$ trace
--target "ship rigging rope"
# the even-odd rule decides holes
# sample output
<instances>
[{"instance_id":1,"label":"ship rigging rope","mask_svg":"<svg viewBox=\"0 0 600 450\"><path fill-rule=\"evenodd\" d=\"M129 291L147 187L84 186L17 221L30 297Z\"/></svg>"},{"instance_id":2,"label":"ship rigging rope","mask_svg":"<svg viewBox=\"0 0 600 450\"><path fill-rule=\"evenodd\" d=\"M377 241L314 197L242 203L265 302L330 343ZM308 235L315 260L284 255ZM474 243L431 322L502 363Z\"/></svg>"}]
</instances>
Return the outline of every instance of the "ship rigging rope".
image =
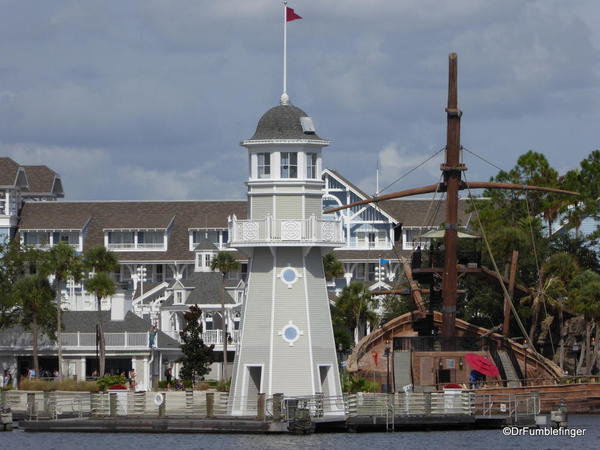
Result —
<instances>
[{"instance_id":1,"label":"ship rigging rope","mask_svg":"<svg viewBox=\"0 0 600 450\"><path fill-rule=\"evenodd\" d=\"M464 147L461 148L466 151L472 155L478 158L484 162L497 169L504 172L506 171L497 165L491 162L482 156Z\"/></svg>"},{"instance_id":2,"label":"ship rigging rope","mask_svg":"<svg viewBox=\"0 0 600 450\"><path fill-rule=\"evenodd\" d=\"M545 298L545 294L543 291L543 286L542 273L541 273L538 255L534 237L533 227L532 225L530 209L527 191L525 191L525 201L527 210L530 233L532 245L536 267L538 279L538 294L543 305L545 315L548 316L549 315L547 309ZM548 333L553 353L555 353L555 347L553 341L551 330L549 328Z\"/></svg>"},{"instance_id":3,"label":"ship rigging rope","mask_svg":"<svg viewBox=\"0 0 600 450\"><path fill-rule=\"evenodd\" d=\"M469 197L472 203L485 245L498 278L504 295L508 302L521 332L522 332L525 339L528 339L528 335L506 287L498 268L496 261L494 257L482 223L475 199L467 183L466 184L469 193ZM529 348L531 348L535 357L539 362L543 361L543 358L532 344ZM465 182L467 181L465 173ZM525 358L528 356L525 353Z\"/></svg>"},{"instance_id":4,"label":"ship rigging rope","mask_svg":"<svg viewBox=\"0 0 600 450\"><path fill-rule=\"evenodd\" d=\"M382 189L379 192L375 197L379 196L382 193L388 189L399 181L407 176L425 164L432 159L437 155L446 149L443 146L442 148L417 165L400 176L392 182Z\"/></svg>"}]
</instances>

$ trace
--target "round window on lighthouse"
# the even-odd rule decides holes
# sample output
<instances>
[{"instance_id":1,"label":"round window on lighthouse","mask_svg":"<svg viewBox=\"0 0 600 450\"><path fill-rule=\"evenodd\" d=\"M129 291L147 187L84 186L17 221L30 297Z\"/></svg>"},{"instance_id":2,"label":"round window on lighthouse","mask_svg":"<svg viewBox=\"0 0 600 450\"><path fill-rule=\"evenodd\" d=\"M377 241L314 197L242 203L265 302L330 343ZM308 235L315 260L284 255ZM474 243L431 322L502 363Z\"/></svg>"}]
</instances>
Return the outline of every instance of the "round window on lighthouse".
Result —
<instances>
[{"instance_id":1,"label":"round window on lighthouse","mask_svg":"<svg viewBox=\"0 0 600 450\"><path fill-rule=\"evenodd\" d=\"M300 337L303 333L299 328L290 321L277 333L285 341L290 345L288 346L293 346L294 344Z\"/></svg>"},{"instance_id":2,"label":"round window on lighthouse","mask_svg":"<svg viewBox=\"0 0 600 450\"><path fill-rule=\"evenodd\" d=\"M286 267L280 272L279 277L280 278L282 282L286 284L288 288L291 288L293 284L297 281L299 276L297 272L294 268L290 267Z\"/></svg>"}]
</instances>

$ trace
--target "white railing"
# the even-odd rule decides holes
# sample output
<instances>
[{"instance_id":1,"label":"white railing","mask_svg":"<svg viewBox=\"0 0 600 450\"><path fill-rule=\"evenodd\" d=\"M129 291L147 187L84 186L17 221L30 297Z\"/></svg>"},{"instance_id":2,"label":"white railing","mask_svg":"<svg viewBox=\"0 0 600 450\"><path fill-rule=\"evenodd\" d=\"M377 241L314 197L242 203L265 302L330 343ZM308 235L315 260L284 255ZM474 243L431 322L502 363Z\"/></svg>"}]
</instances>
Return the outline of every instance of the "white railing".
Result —
<instances>
[{"instance_id":1,"label":"white railing","mask_svg":"<svg viewBox=\"0 0 600 450\"><path fill-rule=\"evenodd\" d=\"M121 333L104 333L104 336L107 349L124 348L149 348L149 332L123 332ZM62 333L61 338L63 348L95 348L96 344L96 333L78 333ZM18 335L6 333L0 333L0 347L21 348L31 347L32 343L32 337L31 333L23 333ZM40 336L38 340L40 347L55 347L57 343L44 336Z\"/></svg>"},{"instance_id":2,"label":"white railing","mask_svg":"<svg viewBox=\"0 0 600 450\"><path fill-rule=\"evenodd\" d=\"M205 344L208 345L214 344L217 345L222 345L223 341L222 337L223 335L222 330L207 330L202 333L202 338ZM240 339L240 335L239 330L233 330L228 332L230 340L229 339L228 344L235 344L239 343ZM164 333L181 343L180 331L167 331Z\"/></svg>"},{"instance_id":3,"label":"white railing","mask_svg":"<svg viewBox=\"0 0 600 450\"><path fill-rule=\"evenodd\" d=\"M231 246L253 245L263 243L287 243L291 244L318 243L340 245L344 244L342 220L330 220L318 219L314 216L307 219L274 219L269 216L264 219L258 220L243 220L233 219L230 225Z\"/></svg>"},{"instance_id":4,"label":"white railing","mask_svg":"<svg viewBox=\"0 0 600 450\"><path fill-rule=\"evenodd\" d=\"M108 243L108 250L117 250L138 249L164 249L166 250L164 242L156 243L137 243L131 242L133 243Z\"/></svg>"}]
</instances>

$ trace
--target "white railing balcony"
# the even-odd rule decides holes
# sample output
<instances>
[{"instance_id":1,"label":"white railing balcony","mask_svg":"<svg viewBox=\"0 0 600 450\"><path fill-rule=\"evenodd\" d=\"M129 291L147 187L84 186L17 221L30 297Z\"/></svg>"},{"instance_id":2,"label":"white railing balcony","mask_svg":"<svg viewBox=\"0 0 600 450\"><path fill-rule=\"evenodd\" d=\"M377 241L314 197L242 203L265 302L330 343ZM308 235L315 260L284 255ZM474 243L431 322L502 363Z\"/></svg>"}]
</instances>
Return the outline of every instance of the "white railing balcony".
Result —
<instances>
[{"instance_id":1,"label":"white railing balcony","mask_svg":"<svg viewBox=\"0 0 600 450\"><path fill-rule=\"evenodd\" d=\"M107 349L145 349L149 348L149 332L122 332L120 333L104 333L105 344ZM96 333L62 333L61 338L62 344L64 349L88 349L95 348L96 344ZM0 333L0 347L21 348L29 348L32 344L32 337L31 333L22 333L18 335L6 333ZM56 342L51 340L44 335L39 337L39 344L40 348L51 348L56 347ZM157 345L160 346L160 341Z\"/></svg>"},{"instance_id":2,"label":"white railing balcony","mask_svg":"<svg viewBox=\"0 0 600 450\"><path fill-rule=\"evenodd\" d=\"M213 345L222 346L223 342L223 333L221 329L217 330L207 330L202 333L202 337L204 344L209 345ZM229 338L228 344L232 345L238 343L240 338L239 330L228 330ZM165 331L165 334L180 342L181 342L180 331Z\"/></svg>"},{"instance_id":3,"label":"white railing balcony","mask_svg":"<svg viewBox=\"0 0 600 450\"><path fill-rule=\"evenodd\" d=\"M263 245L302 246L310 246L314 245L338 247L345 244L341 220L332 220L318 219L313 216L307 219L274 219L269 216L260 220L239 220L235 218L230 222L230 246L235 247L251 247Z\"/></svg>"},{"instance_id":4,"label":"white railing balcony","mask_svg":"<svg viewBox=\"0 0 600 450\"><path fill-rule=\"evenodd\" d=\"M166 250L166 246L163 242L157 243L136 243L133 242L129 243L108 243L108 249L111 250L118 250L116 251L123 250Z\"/></svg>"}]
</instances>

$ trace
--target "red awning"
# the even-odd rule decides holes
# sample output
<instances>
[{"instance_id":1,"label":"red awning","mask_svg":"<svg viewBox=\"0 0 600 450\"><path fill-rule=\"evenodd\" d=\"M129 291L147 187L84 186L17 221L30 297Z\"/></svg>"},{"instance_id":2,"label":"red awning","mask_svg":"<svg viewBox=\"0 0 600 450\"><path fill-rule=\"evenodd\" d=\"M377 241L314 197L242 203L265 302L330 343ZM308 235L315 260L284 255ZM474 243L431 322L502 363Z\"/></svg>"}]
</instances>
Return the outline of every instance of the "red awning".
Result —
<instances>
[{"instance_id":1,"label":"red awning","mask_svg":"<svg viewBox=\"0 0 600 450\"><path fill-rule=\"evenodd\" d=\"M491 376L500 376L500 372L495 364L485 357L481 355L472 353L469 353L464 355L467 362L471 368L484 375Z\"/></svg>"}]
</instances>

